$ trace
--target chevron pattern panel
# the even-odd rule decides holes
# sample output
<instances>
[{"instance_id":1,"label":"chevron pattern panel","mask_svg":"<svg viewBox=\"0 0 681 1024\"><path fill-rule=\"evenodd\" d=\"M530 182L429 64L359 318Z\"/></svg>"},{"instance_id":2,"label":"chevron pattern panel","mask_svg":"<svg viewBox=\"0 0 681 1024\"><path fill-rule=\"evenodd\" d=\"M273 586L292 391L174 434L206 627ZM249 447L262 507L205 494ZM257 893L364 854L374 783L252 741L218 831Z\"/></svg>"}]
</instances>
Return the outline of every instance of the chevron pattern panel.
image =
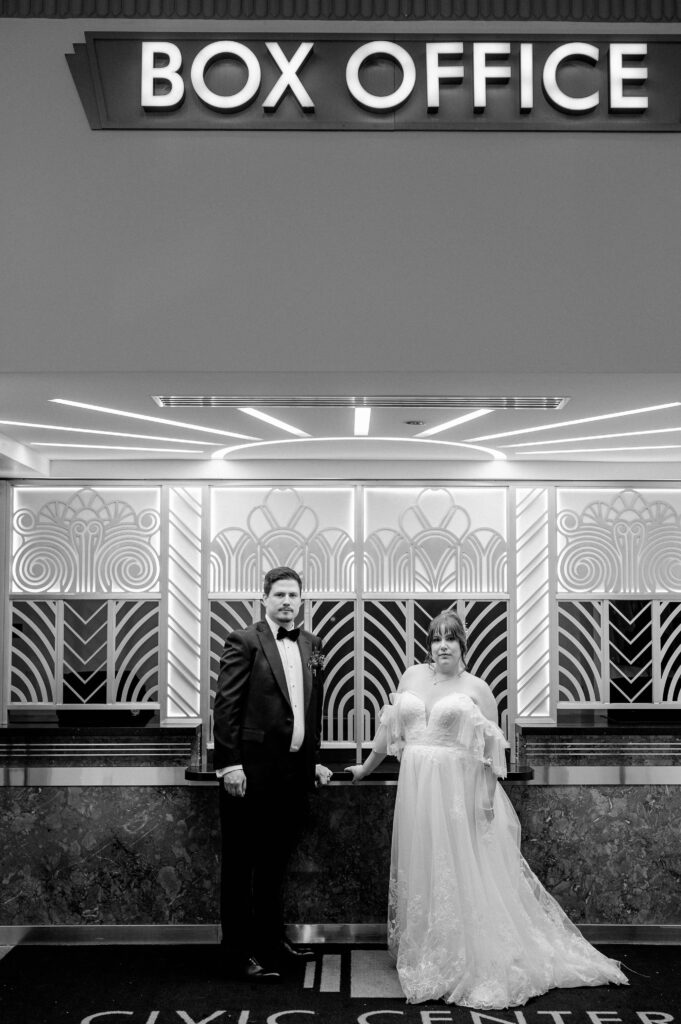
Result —
<instances>
[{"instance_id":1,"label":"chevron pattern panel","mask_svg":"<svg viewBox=\"0 0 681 1024\"><path fill-rule=\"evenodd\" d=\"M63 645L63 661L62 670L63 692L62 699L65 704L107 703L107 671L108 605L107 601L83 599L64 602Z\"/></svg>"},{"instance_id":2,"label":"chevron pattern panel","mask_svg":"<svg viewBox=\"0 0 681 1024\"><path fill-rule=\"evenodd\" d=\"M660 602L660 630L662 701L681 701L681 602Z\"/></svg>"},{"instance_id":3,"label":"chevron pattern panel","mask_svg":"<svg viewBox=\"0 0 681 1024\"><path fill-rule=\"evenodd\" d=\"M220 662L226 636L235 629L244 629L260 618L261 603L259 599L230 600L221 600L215 599L210 602L210 706L212 711Z\"/></svg>"},{"instance_id":4,"label":"chevron pattern panel","mask_svg":"<svg viewBox=\"0 0 681 1024\"><path fill-rule=\"evenodd\" d=\"M55 701L54 684L56 669L57 622L57 601L22 601L12 602L11 611L12 631L10 665L10 704L49 704Z\"/></svg>"},{"instance_id":5,"label":"chevron pattern panel","mask_svg":"<svg viewBox=\"0 0 681 1024\"><path fill-rule=\"evenodd\" d=\"M401 600L364 602L363 613L364 657L363 686L363 740L372 740L375 735L381 710L388 702L408 664L407 647L407 602Z\"/></svg>"},{"instance_id":6,"label":"chevron pattern panel","mask_svg":"<svg viewBox=\"0 0 681 1024\"><path fill-rule=\"evenodd\" d=\"M169 718L200 716L202 588L202 492L199 487L178 487L169 488L168 503L168 618L167 714Z\"/></svg>"},{"instance_id":7,"label":"chevron pattern panel","mask_svg":"<svg viewBox=\"0 0 681 1024\"><path fill-rule=\"evenodd\" d=\"M559 701L569 703L599 702L601 698L603 614L601 601L560 601L558 607L558 661Z\"/></svg>"},{"instance_id":8,"label":"chevron pattern panel","mask_svg":"<svg viewBox=\"0 0 681 1024\"><path fill-rule=\"evenodd\" d=\"M617 600L610 602L609 611L610 620L609 645L610 702L648 702L653 701L652 618L652 607L650 601Z\"/></svg>"},{"instance_id":9,"label":"chevron pattern panel","mask_svg":"<svg viewBox=\"0 0 681 1024\"><path fill-rule=\"evenodd\" d=\"M114 699L116 703L145 703L158 701L159 690L159 606L157 601L116 601L114 612Z\"/></svg>"},{"instance_id":10,"label":"chevron pattern panel","mask_svg":"<svg viewBox=\"0 0 681 1024\"><path fill-rule=\"evenodd\" d=\"M322 740L327 743L354 743L356 735L355 706L355 681L356 677L355 652L356 601L311 600L307 603L310 617L308 629L322 637L324 654L324 690Z\"/></svg>"},{"instance_id":11,"label":"chevron pattern panel","mask_svg":"<svg viewBox=\"0 0 681 1024\"><path fill-rule=\"evenodd\" d=\"M468 637L468 662L469 670L486 681L492 690L497 704L500 726L508 734L508 605L506 601L464 600L462 604L462 616L465 623Z\"/></svg>"},{"instance_id":12,"label":"chevron pattern panel","mask_svg":"<svg viewBox=\"0 0 681 1024\"><path fill-rule=\"evenodd\" d=\"M516 587L517 603L516 626L517 690L517 712L519 716L547 716L550 710L550 605L549 582L549 493L547 488L517 488L516 535Z\"/></svg>"}]
</instances>

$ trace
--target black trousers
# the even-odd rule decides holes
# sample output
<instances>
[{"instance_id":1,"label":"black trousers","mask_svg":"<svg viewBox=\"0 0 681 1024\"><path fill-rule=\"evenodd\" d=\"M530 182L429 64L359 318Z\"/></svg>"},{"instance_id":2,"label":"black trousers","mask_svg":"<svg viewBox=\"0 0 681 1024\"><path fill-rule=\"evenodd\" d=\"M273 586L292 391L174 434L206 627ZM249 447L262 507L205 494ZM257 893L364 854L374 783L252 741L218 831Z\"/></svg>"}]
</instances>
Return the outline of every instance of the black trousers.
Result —
<instances>
[{"instance_id":1,"label":"black trousers","mask_svg":"<svg viewBox=\"0 0 681 1024\"><path fill-rule=\"evenodd\" d=\"M245 797L231 797L220 783L220 812L222 844L220 907L223 945L234 957L253 956L265 962L275 959L284 933L283 908L283 890L287 867L306 817L308 802L308 782L304 769L304 757L299 753L283 755L274 762L247 770L247 788Z\"/></svg>"}]
</instances>

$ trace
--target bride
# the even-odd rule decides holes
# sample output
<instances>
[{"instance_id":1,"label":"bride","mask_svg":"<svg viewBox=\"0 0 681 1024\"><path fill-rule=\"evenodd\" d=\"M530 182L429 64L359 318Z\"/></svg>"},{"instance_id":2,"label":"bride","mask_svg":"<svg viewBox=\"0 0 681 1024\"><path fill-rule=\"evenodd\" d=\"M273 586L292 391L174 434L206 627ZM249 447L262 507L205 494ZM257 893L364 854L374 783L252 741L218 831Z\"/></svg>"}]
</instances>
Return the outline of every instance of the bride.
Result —
<instances>
[{"instance_id":1,"label":"bride","mask_svg":"<svg viewBox=\"0 0 681 1024\"><path fill-rule=\"evenodd\" d=\"M466 635L460 617L448 610L433 619L428 633L429 662L407 669L390 706L384 709L372 751L364 764L347 768L356 783L370 774L389 752L401 759L393 828L388 917L388 943L408 1003L439 1000L479 1009L500 1009L520 1005L552 988L629 983L617 964L590 945L543 887L520 853L520 826L512 806L496 779L506 775L506 740L497 725L496 703L488 685L465 669Z\"/></svg>"}]
</instances>

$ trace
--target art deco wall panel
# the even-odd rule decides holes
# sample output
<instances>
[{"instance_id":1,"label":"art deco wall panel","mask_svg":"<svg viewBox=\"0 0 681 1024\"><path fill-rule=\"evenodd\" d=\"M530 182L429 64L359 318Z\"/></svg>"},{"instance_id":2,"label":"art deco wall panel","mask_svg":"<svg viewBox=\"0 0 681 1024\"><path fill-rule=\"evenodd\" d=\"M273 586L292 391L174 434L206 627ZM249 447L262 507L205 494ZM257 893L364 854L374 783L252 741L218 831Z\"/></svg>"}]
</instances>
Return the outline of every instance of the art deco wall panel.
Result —
<instances>
[{"instance_id":1,"label":"art deco wall panel","mask_svg":"<svg viewBox=\"0 0 681 1024\"><path fill-rule=\"evenodd\" d=\"M17 486L13 490L10 590L10 676L6 704L159 706L163 719L209 718L225 634L262 618L262 574L273 565L288 564L303 575L305 599L299 621L323 637L325 654L324 742L345 745L371 741L380 712L408 664L425 659L427 624L439 611L452 606L464 618L469 636L468 667L492 686L504 728L516 717L547 717L560 705L643 704L681 700L681 503L681 489L667 488L339 485L92 486Z\"/></svg>"},{"instance_id":2,"label":"art deco wall panel","mask_svg":"<svg viewBox=\"0 0 681 1024\"><path fill-rule=\"evenodd\" d=\"M517 714L524 717L547 716L550 712L550 619L551 603L549 570L550 538L549 493L547 488L518 488L516 494L516 549L515 554L516 582Z\"/></svg>"},{"instance_id":3,"label":"art deco wall panel","mask_svg":"<svg viewBox=\"0 0 681 1024\"><path fill-rule=\"evenodd\" d=\"M167 642L168 650L167 713L169 717L199 716L201 711L201 631L203 596L202 563L202 532L203 510L201 488L171 487L168 494L168 601Z\"/></svg>"},{"instance_id":4,"label":"art deco wall panel","mask_svg":"<svg viewBox=\"0 0 681 1024\"><path fill-rule=\"evenodd\" d=\"M12 590L18 593L141 593L158 592L160 580L160 520L158 488L87 488L15 488L14 522L12 561Z\"/></svg>"}]
</instances>

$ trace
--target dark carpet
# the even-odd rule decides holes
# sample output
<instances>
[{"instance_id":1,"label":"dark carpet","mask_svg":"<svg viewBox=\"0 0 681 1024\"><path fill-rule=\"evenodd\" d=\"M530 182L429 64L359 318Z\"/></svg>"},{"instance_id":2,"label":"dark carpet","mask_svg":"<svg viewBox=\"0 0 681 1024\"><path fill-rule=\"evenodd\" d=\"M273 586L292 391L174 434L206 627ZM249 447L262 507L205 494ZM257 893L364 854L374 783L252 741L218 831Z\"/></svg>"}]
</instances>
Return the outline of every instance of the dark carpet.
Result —
<instances>
[{"instance_id":1,"label":"dark carpet","mask_svg":"<svg viewBox=\"0 0 681 1024\"><path fill-rule=\"evenodd\" d=\"M0 1024L306 1024L489 1024L496 1021L512 1024L664 1024L681 1023L681 947L620 945L600 948L621 962L630 980L630 986L554 990L517 1009L484 1013L438 1003L410 1005L390 991L395 980L383 951L347 946L317 946L315 966L294 968L276 986L225 980L218 946L15 946L0 961Z\"/></svg>"}]
</instances>

